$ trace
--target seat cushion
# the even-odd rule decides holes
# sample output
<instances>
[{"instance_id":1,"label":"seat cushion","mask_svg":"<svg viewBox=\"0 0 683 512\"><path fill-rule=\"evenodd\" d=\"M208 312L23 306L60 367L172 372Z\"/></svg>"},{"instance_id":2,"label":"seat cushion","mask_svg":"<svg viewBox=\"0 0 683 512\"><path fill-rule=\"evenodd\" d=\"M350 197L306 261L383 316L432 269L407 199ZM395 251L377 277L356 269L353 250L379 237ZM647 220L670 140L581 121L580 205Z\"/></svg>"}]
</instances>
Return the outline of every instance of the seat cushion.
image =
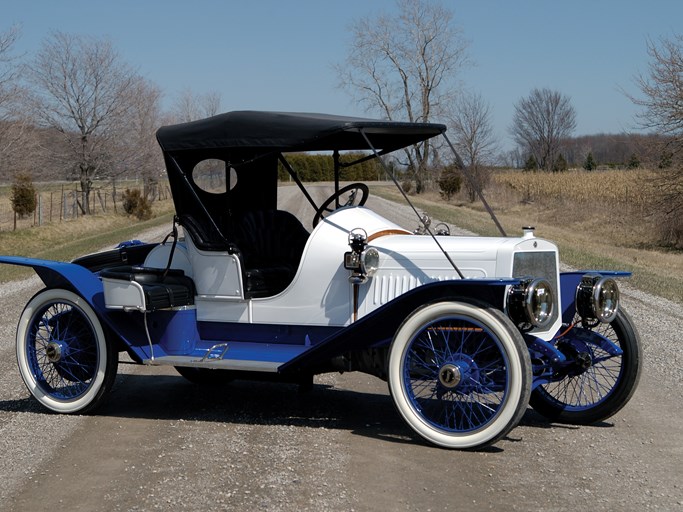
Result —
<instances>
[{"instance_id":1,"label":"seat cushion","mask_svg":"<svg viewBox=\"0 0 683 512\"><path fill-rule=\"evenodd\" d=\"M168 308L186 306L194 304L195 289L193 280L185 275L182 269L162 269L149 267L119 266L105 269L100 272L100 277L110 279L139 283L142 288L145 299L145 310L150 311Z\"/></svg>"}]
</instances>

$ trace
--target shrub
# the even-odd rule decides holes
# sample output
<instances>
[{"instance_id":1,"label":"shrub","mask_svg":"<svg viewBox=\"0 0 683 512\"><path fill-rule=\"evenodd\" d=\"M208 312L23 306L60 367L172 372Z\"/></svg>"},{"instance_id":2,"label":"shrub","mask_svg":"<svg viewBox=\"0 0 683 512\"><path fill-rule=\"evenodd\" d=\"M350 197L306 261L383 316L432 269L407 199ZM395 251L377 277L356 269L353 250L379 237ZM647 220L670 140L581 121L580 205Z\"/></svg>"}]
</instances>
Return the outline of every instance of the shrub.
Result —
<instances>
[{"instance_id":1,"label":"shrub","mask_svg":"<svg viewBox=\"0 0 683 512\"><path fill-rule=\"evenodd\" d=\"M152 214L150 201L143 195L139 189L126 189L123 195L123 207L125 212L130 215L133 215L140 220L147 220L151 218Z\"/></svg>"},{"instance_id":2,"label":"shrub","mask_svg":"<svg viewBox=\"0 0 683 512\"><path fill-rule=\"evenodd\" d=\"M442 198L448 201L454 195L460 191L462 183L462 178L459 172L452 167L446 167L443 171L438 181L438 185L440 190L440 194Z\"/></svg>"},{"instance_id":3,"label":"shrub","mask_svg":"<svg viewBox=\"0 0 683 512\"><path fill-rule=\"evenodd\" d=\"M26 173L19 173L15 176L15 180L11 188L11 202L13 211L21 218L33 213L36 209L36 191L30 175Z\"/></svg>"},{"instance_id":4,"label":"shrub","mask_svg":"<svg viewBox=\"0 0 683 512\"><path fill-rule=\"evenodd\" d=\"M659 231L660 242L663 246L678 249L683 249L683 219L676 215L669 214L671 215L662 215L658 225Z\"/></svg>"}]
</instances>

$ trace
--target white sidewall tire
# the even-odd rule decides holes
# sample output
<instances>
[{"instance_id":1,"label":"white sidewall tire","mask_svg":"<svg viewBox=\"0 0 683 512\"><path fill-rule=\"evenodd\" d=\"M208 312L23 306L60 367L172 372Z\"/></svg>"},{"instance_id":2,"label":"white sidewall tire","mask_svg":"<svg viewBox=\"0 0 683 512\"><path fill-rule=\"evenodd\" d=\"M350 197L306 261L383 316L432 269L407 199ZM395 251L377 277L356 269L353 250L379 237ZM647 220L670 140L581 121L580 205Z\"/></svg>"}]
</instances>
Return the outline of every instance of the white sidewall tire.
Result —
<instances>
[{"instance_id":1,"label":"white sidewall tire","mask_svg":"<svg viewBox=\"0 0 683 512\"><path fill-rule=\"evenodd\" d=\"M107 376L108 358L111 352L107 350L107 342L100 322L90 305L81 297L70 291L62 289L46 289L33 297L26 306L20 318L17 329L16 342L16 348L19 371L26 386L33 396L45 407L55 412L67 414L81 412L88 408L100 399ZM62 302L71 304L81 310L91 325L95 334L98 354L96 375L85 393L73 399L63 400L52 396L40 387L30 366L28 359L26 346L28 333L34 314L45 305L57 302Z\"/></svg>"},{"instance_id":2,"label":"white sidewall tire","mask_svg":"<svg viewBox=\"0 0 683 512\"><path fill-rule=\"evenodd\" d=\"M392 342L389 354L389 388L396 407L403 418L415 432L430 442L441 447L457 449L469 449L486 446L506 435L520 420L528 404L531 381L531 366L527 349L521 336L512 323L501 313L483 304L466 302L439 302L425 306L411 314L399 328ZM464 433L452 433L438 428L426 421L415 409L410 399L406 394L403 372L406 356L414 337L428 324L439 318L446 318L453 315L470 319L483 325L498 338L509 364L509 376L504 402L495 418L488 424L476 431Z\"/></svg>"}]
</instances>

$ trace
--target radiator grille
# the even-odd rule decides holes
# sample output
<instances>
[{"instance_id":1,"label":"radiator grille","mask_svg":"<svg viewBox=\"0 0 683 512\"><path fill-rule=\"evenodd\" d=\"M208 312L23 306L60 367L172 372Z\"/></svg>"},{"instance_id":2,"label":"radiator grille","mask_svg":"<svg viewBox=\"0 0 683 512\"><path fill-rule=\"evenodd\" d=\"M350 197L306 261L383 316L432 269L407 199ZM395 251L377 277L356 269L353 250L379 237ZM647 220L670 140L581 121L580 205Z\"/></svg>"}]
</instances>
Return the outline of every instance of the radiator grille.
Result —
<instances>
[{"instance_id":1,"label":"radiator grille","mask_svg":"<svg viewBox=\"0 0 683 512\"><path fill-rule=\"evenodd\" d=\"M559 278L556 260L556 253L552 251L543 251L541 252L521 252L515 253L513 261L512 277L519 278L529 277L546 279L552 286L555 299L554 302L554 310L552 319L554 323L559 314Z\"/></svg>"}]
</instances>

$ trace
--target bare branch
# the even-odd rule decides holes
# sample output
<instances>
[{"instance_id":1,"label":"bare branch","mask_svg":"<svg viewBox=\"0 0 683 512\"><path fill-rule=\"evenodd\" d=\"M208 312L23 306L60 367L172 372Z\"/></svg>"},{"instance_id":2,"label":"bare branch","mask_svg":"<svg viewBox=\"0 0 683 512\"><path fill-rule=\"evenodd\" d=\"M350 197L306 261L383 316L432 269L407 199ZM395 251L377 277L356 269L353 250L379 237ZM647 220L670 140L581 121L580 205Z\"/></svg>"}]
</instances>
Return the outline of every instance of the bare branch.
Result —
<instances>
[{"instance_id":1,"label":"bare branch","mask_svg":"<svg viewBox=\"0 0 683 512\"><path fill-rule=\"evenodd\" d=\"M683 152L683 35L679 35L671 39L663 39L657 44L652 41L648 41L647 50L650 57L649 70L646 75L640 74L635 79L643 97L627 96L637 105L643 107L644 111L636 116L641 128L673 137L674 152Z\"/></svg>"},{"instance_id":2,"label":"bare branch","mask_svg":"<svg viewBox=\"0 0 683 512\"><path fill-rule=\"evenodd\" d=\"M218 114L221 109L221 94L215 91L204 94L196 94L189 87L182 90L177 99L173 110L176 122L188 122L212 116Z\"/></svg>"},{"instance_id":3,"label":"bare branch","mask_svg":"<svg viewBox=\"0 0 683 512\"><path fill-rule=\"evenodd\" d=\"M468 62L467 43L454 25L452 12L437 3L424 0L398 0L399 12L394 16L384 14L372 19L358 19L351 27L352 41L346 61L336 67L341 85L353 94L357 101L365 106L367 111L376 113L388 119L416 122L429 122L446 116L458 87L458 73ZM417 190L421 191L434 151L425 142L409 150L405 156L416 176Z\"/></svg>"},{"instance_id":4,"label":"bare branch","mask_svg":"<svg viewBox=\"0 0 683 512\"><path fill-rule=\"evenodd\" d=\"M131 115L136 106L135 95L142 80L132 68L122 61L109 41L55 32L45 40L41 48L28 68L27 78L33 86L34 92L31 102L36 118L45 126L62 134L69 153L69 158L79 175L83 197L83 207L89 214L89 192L94 178L98 175L115 172L122 154L119 141L123 139Z\"/></svg>"},{"instance_id":5,"label":"bare branch","mask_svg":"<svg viewBox=\"0 0 683 512\"><path fill-rule=\"evenodd\" d=\"M552 170L558 156L564 140L568 138L576 127L576 113L568 97L556 91L545 88L532 90L529 96L520 100L515 106L513 121L510 131L517 144L525 151L532 155L543 169Z\"/></svg>"}]
</instances>

